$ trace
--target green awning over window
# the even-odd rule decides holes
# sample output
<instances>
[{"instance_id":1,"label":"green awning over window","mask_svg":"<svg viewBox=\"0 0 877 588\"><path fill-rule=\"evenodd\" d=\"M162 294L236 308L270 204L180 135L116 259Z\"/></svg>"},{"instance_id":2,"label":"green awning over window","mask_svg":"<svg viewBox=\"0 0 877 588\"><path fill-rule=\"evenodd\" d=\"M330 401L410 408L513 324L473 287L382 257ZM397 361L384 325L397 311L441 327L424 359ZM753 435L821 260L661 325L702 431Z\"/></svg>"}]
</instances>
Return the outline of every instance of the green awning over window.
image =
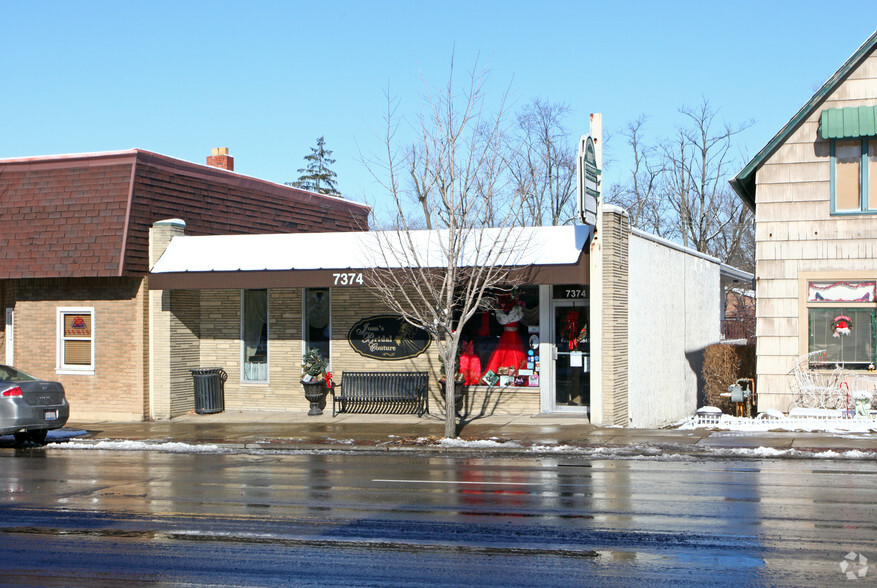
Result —
<instances>
[{"instance_id":1,"label":"green awning over window","mask_svg":"<svg viewBox=\"0 0 877 588\"><path fill-rule=\"evenodd\" d=\"M861 106L822 110L820 124L821 138L826 139L835 139L873 136L877 135L877 106Z\"/></svg>"}]
</instances>

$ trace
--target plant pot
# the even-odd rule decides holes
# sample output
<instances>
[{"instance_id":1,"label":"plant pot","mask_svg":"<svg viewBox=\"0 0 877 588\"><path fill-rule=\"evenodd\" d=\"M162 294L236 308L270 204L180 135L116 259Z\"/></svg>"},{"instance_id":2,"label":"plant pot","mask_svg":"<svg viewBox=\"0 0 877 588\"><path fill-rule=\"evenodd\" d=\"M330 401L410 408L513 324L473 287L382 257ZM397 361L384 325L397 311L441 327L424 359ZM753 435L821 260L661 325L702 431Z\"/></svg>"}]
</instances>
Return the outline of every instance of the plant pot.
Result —
<instances>
[{"instance_id":1,"label":"plant pot","mask_svg":"<svg viewBox=\"0 0 877 588\"><path fill-rule=\"evenodd\" d=\"M325 406L325 399L328 392L328 388L325 379L313 382L301 382L304 389L305 398L310 402L310 409L307 414L311 416L322 415L322 406Z\"/></svg>"}]
</instances>

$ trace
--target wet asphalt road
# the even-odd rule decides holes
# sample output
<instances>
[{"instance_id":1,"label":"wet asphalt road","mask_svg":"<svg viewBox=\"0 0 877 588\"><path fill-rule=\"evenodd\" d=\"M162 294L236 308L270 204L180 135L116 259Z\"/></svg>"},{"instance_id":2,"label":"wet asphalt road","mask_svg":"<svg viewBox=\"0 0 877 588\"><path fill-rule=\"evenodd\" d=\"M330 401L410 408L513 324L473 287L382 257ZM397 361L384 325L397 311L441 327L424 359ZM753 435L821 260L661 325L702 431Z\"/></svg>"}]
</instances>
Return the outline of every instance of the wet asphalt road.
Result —
<instances>
[{"instance_id":1,"label":"wet asphalt road","mask_svg":"<svg viewBox=\"0 0 877 588\"><path fill-rule=\"evenodd\" d=\"M564 457L531 459L473 458L397 454L375 455L332 453L236 455L49 449L0 449L0 554L0 576L3 585L197 585L274 586L278 585L513 586L634 585L836 585L848 582L839 565L850 551L877 560L877 463L869 460L579 460ZM846 569L865 573L859 584L877 581L877 566L854 560Z\"/></svg>"}]
</instances>

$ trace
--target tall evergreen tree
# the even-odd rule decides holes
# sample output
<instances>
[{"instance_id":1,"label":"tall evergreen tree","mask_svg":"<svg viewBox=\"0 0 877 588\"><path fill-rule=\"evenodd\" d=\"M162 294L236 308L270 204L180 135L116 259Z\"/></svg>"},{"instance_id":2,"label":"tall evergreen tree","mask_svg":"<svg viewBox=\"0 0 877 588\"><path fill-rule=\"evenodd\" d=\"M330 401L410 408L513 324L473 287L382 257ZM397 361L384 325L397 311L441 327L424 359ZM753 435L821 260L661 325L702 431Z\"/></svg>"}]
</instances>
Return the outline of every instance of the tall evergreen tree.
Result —
<instances>
[{"instance_id":1,"label":"tall evergreen tree","mask_svg":"<svg viewBox=\"0 0 877 588\"><path fill-rule=\"evenodd\" d=\"M317 147L311 149L312 153L304 157L307 162L306 167L298 170L301 175L295 182L287 182L287 185L327 195L341 196L336 186L336 180L337 174L328 167L335 163L335 159L331 158L332 151L325 148L324 136L317 138Z\"/></svg>"}]
</instances>

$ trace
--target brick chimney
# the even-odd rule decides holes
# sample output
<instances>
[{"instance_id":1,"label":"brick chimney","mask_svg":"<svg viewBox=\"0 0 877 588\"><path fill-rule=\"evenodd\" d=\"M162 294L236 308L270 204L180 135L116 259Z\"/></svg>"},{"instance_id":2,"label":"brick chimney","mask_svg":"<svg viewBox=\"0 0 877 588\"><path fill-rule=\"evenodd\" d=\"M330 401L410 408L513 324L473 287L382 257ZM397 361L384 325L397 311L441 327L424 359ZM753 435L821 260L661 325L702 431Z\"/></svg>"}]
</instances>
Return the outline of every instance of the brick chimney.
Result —
<instances>
[{"instance_id":1,"label":"brick chimney","mask_svg":"<svg viewBox=\"0 0 877 588\"><path fill-rule=\"evenodd\" d=\"M216 167L230 171L234 171L234 158L228 154L229 150L227 147L220 147L218 148L213 148L211 155L207 157L206 162L208 166Z\"/></svg>"}]
</instances>

